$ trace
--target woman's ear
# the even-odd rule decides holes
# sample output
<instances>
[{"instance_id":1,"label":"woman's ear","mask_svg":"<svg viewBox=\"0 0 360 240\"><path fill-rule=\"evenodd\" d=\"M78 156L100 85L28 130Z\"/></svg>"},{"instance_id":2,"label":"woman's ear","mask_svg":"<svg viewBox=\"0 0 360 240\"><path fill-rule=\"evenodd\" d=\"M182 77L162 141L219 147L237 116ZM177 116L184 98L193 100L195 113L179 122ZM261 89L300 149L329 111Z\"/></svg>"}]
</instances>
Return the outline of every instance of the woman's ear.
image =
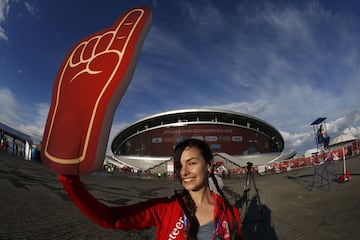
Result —
<instances>
[{"instance_id":1,"label":"woman's ear","mask_svg":"<svg viewBox=\"0 0 360 240\"><path fill-rule=\"evenodd\" d=\"M208 165L208 172L211 173L213 172L213 165L214 167L212 160Z\"/></svg>"}]
</instances>

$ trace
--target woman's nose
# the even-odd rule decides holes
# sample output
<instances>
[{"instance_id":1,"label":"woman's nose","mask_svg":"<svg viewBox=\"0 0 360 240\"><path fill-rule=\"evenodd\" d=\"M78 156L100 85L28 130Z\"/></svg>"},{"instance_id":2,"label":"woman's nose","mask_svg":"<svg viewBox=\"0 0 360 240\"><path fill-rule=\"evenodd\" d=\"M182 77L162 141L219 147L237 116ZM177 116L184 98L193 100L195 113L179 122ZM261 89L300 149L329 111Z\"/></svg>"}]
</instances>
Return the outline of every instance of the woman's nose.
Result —
<instances>
[{"instance_id":1,"label":"woman's nose","mask_svg":"<svg viewBox=\"0 0 360 240\"><path fill-rule=\"evenodd\" d=\"M188 170L186 166L182 166L180 170L180 175L182 176L186 176L188 174Z\"/></svg>"}]
</instances>

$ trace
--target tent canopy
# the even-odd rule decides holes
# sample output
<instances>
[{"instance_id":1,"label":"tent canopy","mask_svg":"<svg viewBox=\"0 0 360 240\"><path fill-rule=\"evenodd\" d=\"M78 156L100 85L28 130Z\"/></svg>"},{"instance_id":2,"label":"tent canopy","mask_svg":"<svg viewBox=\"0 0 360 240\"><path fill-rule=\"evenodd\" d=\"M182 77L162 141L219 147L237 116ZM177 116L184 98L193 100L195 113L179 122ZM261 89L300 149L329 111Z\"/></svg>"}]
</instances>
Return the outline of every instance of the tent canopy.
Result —
<instances>
[{"instance_id":1,"label":"tent canopy","mask_svg":"<svg viewBox=\"0 0 360 240\"><path fill-rule=\"evenodd\" d=\"M31 145L33 141L30 136L24 133L14 129L0 122L0 130L3 130L7 135L11 135L10 136L20 140L29 142Z\"/></svg>"},{"instance_id":2,"label":"tent canopy","mask_svg":"<svg viewBox=\"0 0 360 240\"><path fill-rule=\"evenodd\" d=\"M333 139L330 144L330 146L338 145L341 144L346 143L357 139L353 136L349 134L344 134L339 136L338 136Z\"/></svg>"}]
</instances>

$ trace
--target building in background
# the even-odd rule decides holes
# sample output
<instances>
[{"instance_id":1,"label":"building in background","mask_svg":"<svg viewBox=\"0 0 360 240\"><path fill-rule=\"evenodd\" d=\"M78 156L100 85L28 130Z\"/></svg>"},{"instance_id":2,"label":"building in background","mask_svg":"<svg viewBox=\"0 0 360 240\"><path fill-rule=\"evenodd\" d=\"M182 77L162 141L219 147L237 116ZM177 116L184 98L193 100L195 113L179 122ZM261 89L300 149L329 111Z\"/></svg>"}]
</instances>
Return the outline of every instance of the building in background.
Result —
<instances>
[{"instance_id":1,"label":"building in background","mask_svg":"<svg viewBox=\"0 0 360 240\"><path fill-rule=\"evenodd\" d=\"M150 116L135 122L131 124L120 132L114 139L111 145L111 149L114 155L113 158L134 168L145 171L149 170L169 172L173 170L173 165L172 158L174 146L183 139L190 138L197 138L206 141L214 153L215 160L221 169L233 169L246 166L249 158L254 162L267 162L280 157L284 148L284 140L279 131L267 122L249 115L226 110L202 109L185 109L165 112Z\"/></svg>"}]
</instances>

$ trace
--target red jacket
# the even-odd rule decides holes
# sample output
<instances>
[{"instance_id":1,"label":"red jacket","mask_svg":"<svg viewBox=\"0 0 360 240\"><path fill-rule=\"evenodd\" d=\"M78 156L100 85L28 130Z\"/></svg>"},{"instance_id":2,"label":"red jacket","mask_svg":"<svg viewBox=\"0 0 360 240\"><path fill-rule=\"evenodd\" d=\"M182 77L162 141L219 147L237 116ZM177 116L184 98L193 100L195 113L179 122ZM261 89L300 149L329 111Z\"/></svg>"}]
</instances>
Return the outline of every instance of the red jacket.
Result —
<instances>
[{"instance_id":1,"label":"red jacket","mask_svg":"<svg viewBox=\"0 0 360 240\"><path fill-rule=\"evenodd\" d=\"M152 199L132 205L116 207L110 207L101 203L88 192L85 186L80 180L79 176L66 176L59 175L59 178L68 194L71 198L82 211L86 215L96 223L103 227L107 228L127 230L143 229L149 227L156 226L156 239L163 240L186 239L185 231L186 225L185 216L175 196L163 198ZM230 238L229 230L232 225L232 216L230 210L226 207L224 202L219 195L212 193L218 207L214 207L214 222L216 231L221 238L226 240ZM240 215L238 209L233 207L238 228L239 235L237 239L241 239ZM213 239L215 239L216 233L214 233Z\"/></svg>"}]
</instances>

